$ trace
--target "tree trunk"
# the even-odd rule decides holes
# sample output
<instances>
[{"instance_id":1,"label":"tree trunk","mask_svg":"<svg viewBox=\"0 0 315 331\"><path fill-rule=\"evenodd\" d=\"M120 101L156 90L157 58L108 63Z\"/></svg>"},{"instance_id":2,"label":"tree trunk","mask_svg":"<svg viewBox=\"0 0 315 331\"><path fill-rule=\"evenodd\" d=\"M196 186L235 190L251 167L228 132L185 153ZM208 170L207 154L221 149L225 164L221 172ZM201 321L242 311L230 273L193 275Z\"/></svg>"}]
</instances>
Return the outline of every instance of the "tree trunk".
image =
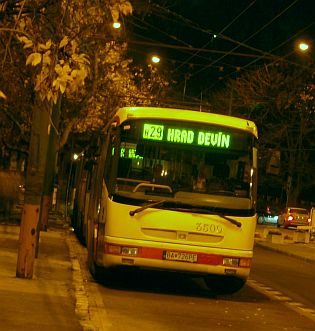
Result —
<instances>
[{"instance_id":1,"label":"tree trunk","mask_svg":"<svg viewBox=\"0 0 315 331\"><path fill-rule=\"evenodd\" d=\"M42 231L47 231L48 225L49 211L51 203L51 195L47 193L43 193L41 201L40 214L39 222L38 227L39 228L37 232L38 236L38 238L37 243L39 240L39 232ZM38 249L36 252L36 257L38 257Z\"/></svg>"},{"instance_id":2,"label":"tree trunk","mask_svg":"<svg viewBox=\"0 0 315 331\"><path fill-rule=\"evenodd\" d=\"M56 173L56 166L57 144L58 132L60 113L61 98L60 96L58 103L52 107L51 122L49 128L49 140L47 150L47 154L45 172L44 176L43 191L41 202L41 210L39 224L39 228L43 231L47 231L48 225L49 209L51 204L51 200L53 191L54 178Z\"/></svg>"},{"instance_id":3,"label":"tree trunk","mask_svg":"<svg viewBox=\"0 0 315 331\"><path fill-rule=\"evenodd\" d=\"M48 137L48 128L50 113L50 105L39 101L33 106L33 114L31 136L29 151L29 156L25 184L25 201L21 220L19 240L17 263L16 276L20 278L27 278L31 279L33 276L33 270L36 248L36 239L38 228L38 223L39 217L45 167L47 153Z\"/></svg>"},{"instance_id":4,"label":"tree trunk","mask_svg":"<svg viewBox=\"0 0 315 331\"><path fill-rule=\"evenodd\" d=\"M36 246L36 230L39 213L39 205L35 204L25 204L23 210L21 224L20 228L19 243L19 248L17 264L16 276L20 278L26 278L31 279L33 276L33 271L34 261Z\"/></svg>"}]
</instances>

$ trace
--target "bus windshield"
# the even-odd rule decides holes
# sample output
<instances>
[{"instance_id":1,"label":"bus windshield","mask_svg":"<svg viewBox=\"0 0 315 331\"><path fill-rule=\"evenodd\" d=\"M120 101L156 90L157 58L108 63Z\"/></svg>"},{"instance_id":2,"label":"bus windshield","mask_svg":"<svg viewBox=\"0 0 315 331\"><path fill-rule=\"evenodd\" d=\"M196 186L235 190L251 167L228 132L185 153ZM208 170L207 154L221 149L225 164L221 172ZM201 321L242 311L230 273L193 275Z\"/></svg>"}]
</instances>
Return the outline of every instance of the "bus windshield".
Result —
<instances>
[{"instance_id":1,"label":"bus windshield","mask_svg":"<svg viewBox=\"0 0 315 331\"><path fill-rule=\"evenodd\" d=\"M111 157L111 163L114 185L113 194L117 197L123 197L127 203L140 205L146 202L163 200L162 208L169 206L214 207L218 210L228 209L249 210L253 208L253 185L256 185L253 166L253 151L254 137L247 132L231 128L220 127L213 125L168 121L142 120L127 121L120 126L110 149Z\"/></svg>"}]
</instances>

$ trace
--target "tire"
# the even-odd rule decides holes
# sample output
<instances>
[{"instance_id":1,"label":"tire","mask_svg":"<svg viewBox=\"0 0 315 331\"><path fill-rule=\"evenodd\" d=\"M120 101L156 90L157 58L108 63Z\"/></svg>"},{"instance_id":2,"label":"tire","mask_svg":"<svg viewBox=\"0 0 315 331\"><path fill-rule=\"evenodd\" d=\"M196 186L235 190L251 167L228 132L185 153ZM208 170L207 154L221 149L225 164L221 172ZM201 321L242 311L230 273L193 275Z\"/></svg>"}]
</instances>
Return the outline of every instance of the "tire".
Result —
<instances>
[{"instance_id":1,"label":"tire","mask_svg":"<svg viewBox=\"0 0 315 331\"><path fill-rule=\"evenodd\" d=\"M94 262L93 258L89 255L88 258L88 264L89 270L93 277L96 282L98 282L103 283L108 277L109 279L108 271L106 268L99 266Z\"/></svg>"},{"instance_id":2,"label":"tire","mask_svg":"<svg viewBox=\"0 0 315 331\"><path fill-rule=\"evenodd\" d=\"M103 284L112 282L114 274L113 275L113 270L110 268L105 268L107 267L97 265L94 260L93 255L93 250L89 249L88 250L88 267L91 274L93 278L96 282L101 283Z\"/></svg>"},{"instance_id":3,"label":"tire","mask_svg":"<svg viewBox=\"0 0 315 331\"><path fill-rule=\"evenodd\" d=\"M206 284L208 288L216 294L232 294L237 292L242 289L246 282L244 279L232 276L223 276L211 275L207 275L204 279Z\"/></svg>"},{"instance_id":4,"label":"tire","mask_svg":"<svg viewBox=\"0 0 315 331\"><path fill-rule=\"evenodd\" d=\"M97 265L94 260L94 239L92 238L87 246L88 254L88 266L89 270L95 281L100 282L104 277L104 268Z\"/></svg>"}]
</instances>

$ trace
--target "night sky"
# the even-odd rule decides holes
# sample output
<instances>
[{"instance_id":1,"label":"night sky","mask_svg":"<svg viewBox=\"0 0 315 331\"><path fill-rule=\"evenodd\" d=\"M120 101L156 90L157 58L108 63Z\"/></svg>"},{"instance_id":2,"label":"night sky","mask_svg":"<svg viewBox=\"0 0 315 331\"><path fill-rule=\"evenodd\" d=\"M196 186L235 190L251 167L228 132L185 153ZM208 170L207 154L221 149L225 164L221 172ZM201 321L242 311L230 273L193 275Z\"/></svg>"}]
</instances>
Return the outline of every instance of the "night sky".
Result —
<instances>
[{"instance_id":1,"label":"night sky","mask_svg":"<svg viewBox=\"0 0 315 331\"><path fill-rule=\"evenodd\" d=\"M197 98L200 93L207 94L223 86L227 79L234 77L265 63L271 63L276 60L275 56L285 57L289 61L297 62L301 61L301 55L296 52L294 48L297 40L305 40L311 45L315 37L315 0L182 0L165 0L151 1L140 0L131 1L135 9L134 14L125 20L125 24L127 39L131 56L135 57L135 63L147 61L147 54L155 52L162 57L161 68L169 73L177 82L179 89L183 88L183 83L186 76L187 88L187 94ZM315 50L311 48L308 55L315 59Z\"/></svg>"}]
</instances>

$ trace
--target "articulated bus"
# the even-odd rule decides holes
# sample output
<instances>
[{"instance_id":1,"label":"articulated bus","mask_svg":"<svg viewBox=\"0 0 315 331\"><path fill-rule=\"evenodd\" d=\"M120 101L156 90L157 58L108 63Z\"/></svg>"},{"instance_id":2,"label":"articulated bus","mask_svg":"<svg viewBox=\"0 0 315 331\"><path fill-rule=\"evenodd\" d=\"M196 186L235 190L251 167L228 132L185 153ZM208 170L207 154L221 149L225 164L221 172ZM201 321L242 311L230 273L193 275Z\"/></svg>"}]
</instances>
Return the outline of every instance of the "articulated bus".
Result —
<instances>
[{"instance_id":1,"label":"articulated bus","mask_svg":"<svg viewBox=\"0 0 315 331\"><path fill-rule=\"evenodd\" d=\"M88 250L89 268L96 279L105 270L123 266L130 267L188 273L203 277L208 287L218 292L233 293L242 288L248 278L252 261L256 218L257 172L257 129L254 123L245 119L222 115L181 109L141 107L126 107L118 110L113 121L108 126L101 142L101 147L97 161L90 172L91 177L89 195L89 205L82 214L79 228L84 229Z\"/></svg>"}]
</instances>

